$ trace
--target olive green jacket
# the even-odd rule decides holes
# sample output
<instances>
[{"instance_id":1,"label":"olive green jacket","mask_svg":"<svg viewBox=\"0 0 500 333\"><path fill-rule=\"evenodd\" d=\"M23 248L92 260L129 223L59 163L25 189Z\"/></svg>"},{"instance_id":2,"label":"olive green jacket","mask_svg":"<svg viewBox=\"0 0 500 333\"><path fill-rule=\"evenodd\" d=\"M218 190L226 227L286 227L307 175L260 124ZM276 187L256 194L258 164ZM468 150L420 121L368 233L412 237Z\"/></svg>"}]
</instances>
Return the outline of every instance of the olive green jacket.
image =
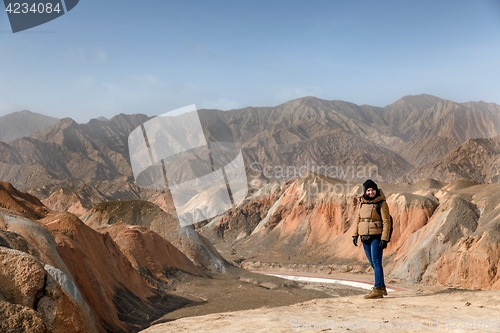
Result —
<instances>
[{"instance_id":1,"label":"olive green jacket","mask_svg":"<svg viewBox=\"0 0 500 333\"><path fill-rule=\"evenodd\" d=\"M382 240L388 241L389 237L390 223L390 217L389 208L387 204L385 195L383 193L380 189L380 195L373 200L366 200L362 195L359 199L360 205L358 212L358 217L356 220L356 224L354 229L353 236L364 235L381 235ZM381 217L376 211L376 202L383 201L381 205Z\"/></svg>"}]
</instances>

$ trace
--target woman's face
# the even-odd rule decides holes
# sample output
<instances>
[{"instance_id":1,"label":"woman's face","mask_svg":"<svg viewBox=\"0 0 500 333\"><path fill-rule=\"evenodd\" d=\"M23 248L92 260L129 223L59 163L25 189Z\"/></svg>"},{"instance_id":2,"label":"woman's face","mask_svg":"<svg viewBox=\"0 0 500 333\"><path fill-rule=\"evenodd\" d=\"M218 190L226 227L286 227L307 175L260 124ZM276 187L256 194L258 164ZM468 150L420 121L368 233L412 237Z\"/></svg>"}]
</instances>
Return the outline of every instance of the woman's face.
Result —
<instances>
[{"instance_id":1,"label":"woman's face","mask_svg":"<svg viewBox=\"0 0 500 333\"><path fill-rule=\"evenodd\" d=\"M377 192L372 188L368 188L366 191L367 196L371 198L375 197Z\"/></svg>"}]
</instances>

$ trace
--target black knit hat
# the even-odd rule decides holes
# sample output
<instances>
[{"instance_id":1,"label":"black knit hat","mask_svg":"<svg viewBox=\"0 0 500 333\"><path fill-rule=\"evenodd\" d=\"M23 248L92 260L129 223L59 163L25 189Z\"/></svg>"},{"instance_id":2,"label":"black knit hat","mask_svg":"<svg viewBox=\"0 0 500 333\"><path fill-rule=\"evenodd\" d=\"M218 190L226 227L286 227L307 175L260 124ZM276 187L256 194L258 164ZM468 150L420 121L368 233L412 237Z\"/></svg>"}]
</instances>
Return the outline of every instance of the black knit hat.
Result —
<instances>
[{"instance_id":1,"label":"black knit hat","mask_svg":"<svg viewBox=\"0 0 500 333\"><path fill-rule=\"evenodd\" d=\"M369 188L371 188L379 192L378 186L377 185L373 180L369 179L363 183L363 193L366 193L366 190Z\"/></svg>"}]
</instances>

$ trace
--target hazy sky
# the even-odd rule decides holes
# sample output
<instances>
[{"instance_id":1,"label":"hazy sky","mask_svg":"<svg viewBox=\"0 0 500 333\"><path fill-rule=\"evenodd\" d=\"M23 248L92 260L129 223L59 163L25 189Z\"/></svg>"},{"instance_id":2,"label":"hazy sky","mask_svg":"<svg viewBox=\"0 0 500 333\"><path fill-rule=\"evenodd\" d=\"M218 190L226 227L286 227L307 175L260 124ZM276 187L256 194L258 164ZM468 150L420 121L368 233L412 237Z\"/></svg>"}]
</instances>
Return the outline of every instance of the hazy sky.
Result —
<instances>
[{"instance_id":1,"label":"hazy sky","mask_svg":"<svg viewBox=\"0 0 500 333\"><path fill-rule=\"evenodd\" d=\"M421 1L280 1L276 0L182 1L82 0L72 11L55 20L24 32L12 34L3 5L0 18L0 116L24 109L57 117L69 116L82 123L99 116L111 117L119 113L141 113L155 115L190 104L196 104L198 108L232 109L248 106L274 106L289 100L310 95L329 100L337 99L362 104L385 106L405 95L426 93L460 102L481 100L500 104L500 1Z\"/></svg>"}]
</instances>

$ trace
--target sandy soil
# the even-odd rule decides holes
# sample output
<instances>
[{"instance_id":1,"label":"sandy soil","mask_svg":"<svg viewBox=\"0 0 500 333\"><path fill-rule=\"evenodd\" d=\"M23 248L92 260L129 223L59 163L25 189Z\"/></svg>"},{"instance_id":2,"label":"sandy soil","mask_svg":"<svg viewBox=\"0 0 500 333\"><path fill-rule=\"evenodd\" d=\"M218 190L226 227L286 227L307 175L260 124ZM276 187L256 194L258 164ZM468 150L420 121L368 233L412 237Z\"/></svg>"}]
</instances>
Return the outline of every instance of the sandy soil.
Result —
<instances>
[{"instance_id":1,"label":"sandy soil","mask_svg":"<svg viewBox=\"0 0 500 333\"><path fill-rule=\"evenodd\" d=\"M313 284L297 282L255 273L232 267L227 274L208 279L185 275L180 279L174 281L168 293L173 296L178 296L190 300L192 304L168 313L153 323L154 324L172 321L181 318L200 316L208 314L260 308L261 307L274 307L294 304L315 299L338 297L350 295L360 295L367 292L357 288L328 284Z\"/></svg>"},{"instance_id":2,"label":"sandy soil","mask_svg":"<svg viewBox=\"0 0 500 333\"><path fill-rule=\"evenodd\" d=\"M424 290L399 290L391 293L383 299L367 300L360 295L326 298L308 301L293 305L271 308L263 307L252 310L218 313L181 319L153 326L143 331L148 333L173 332L323 332L377 332L382 330L389 332L500 332L500 293L496 291Z\"/></svg>"}]
</instances>

